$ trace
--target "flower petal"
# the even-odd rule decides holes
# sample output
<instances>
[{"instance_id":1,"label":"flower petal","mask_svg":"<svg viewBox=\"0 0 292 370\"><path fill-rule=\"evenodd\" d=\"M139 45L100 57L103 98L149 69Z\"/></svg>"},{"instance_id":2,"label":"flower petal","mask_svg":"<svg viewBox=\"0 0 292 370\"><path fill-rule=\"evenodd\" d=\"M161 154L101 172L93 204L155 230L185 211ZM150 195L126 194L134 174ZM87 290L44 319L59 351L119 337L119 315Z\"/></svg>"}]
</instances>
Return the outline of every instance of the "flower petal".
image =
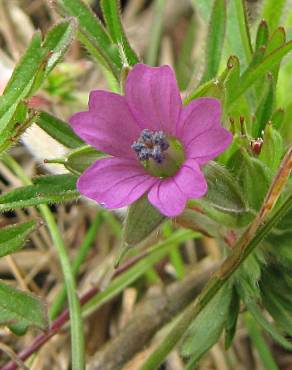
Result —
<instances>
[{"instance_id":1,"label":"flower petal","mask_svg":"<svg viewBox=\"0 0 292 370\"><path fill-rule=\"evenodd\" d=\"M186 157L195 159L198 164L202 165L218 156L221 153L229 146L232 141L233 137L231 133L227 130L220 126L219 128L208 130L199 135L189 142L185 148Z\"/></svg>"},{"instance_id":2,"label":"flower petal","mask_svg":"<svg viewBox=\"0 0 292 370\"><path fill-rule=\"evenodd\" d=\"M162 180L153 186L149 192L148 196L149 202L159 209L161 213L169 217L173 217L178 215L183 212L188 199L201 197L207 192L207 184L203 174L195 160L187 160L177 174L170 178Z\"/></svg>"},{"instance_id":3,"label":"flower petal","mask_svg":"<svg viewBox=\"0 0 292 370\"><path fill-rule=\"evenodd\" d=\"M178 132L178 137L183 143L186 157L196 159L197 163L201 165L214 158L226 149L232 140L232 134L221 126L220 120L221 118L221 105L219 100L207 97L205 98L199 98L193 101L183 109L180 119L180 124Z\"/></svg>"},{"instance_id":4,"label":"flower petal","mask_svg":"<svg viewBox=\"0 0 292 370\"><path fill-rule=\"evenodd\" d=\"M82 174L78 180L77 187L80 193L97 202L103 207L111 209L123 207L132 203L142 196L149 188L157 182L157 179L148 175L136 160L116 158L106 158L97 161L92 165Z\"/></svg>"},{"instance_id":5,"label":"flower petal","mask_svg":"<svg viewBox=\"0 0 292 370\"><path fill-rule=\"evenodd\" d=\"M139 137L141 129L139 128L129 110L125 97L120 95L103 91L94 91L90 93L89 104L89 111L76 113L71 117L69 121L77 135L84 139L87 143L104 152L119 157L131 158L135 157L135 153L131 148L131 144Z\"/></svg>"},{"instance_id":6,"label":"flower petal","mask_svg":"<svg viewBox=\"0 0 292 370\"><path fill-rule=\"evenodd\" d=\"M219 100L212 98L207 97L205 98L199 98L191 102L183 108L180 118L180 121L178 129L177 134L185 145L195 137L199 135L203 132L220 126L221 114L221 105Z\"/></svg>"},{"instance_id":7,"label":"flower petal","mask_svg":"<svg viewBox=\"0 0 292 370\"><path fill-rule=\"evenodd\" d=\"M153 130L162 130L171 135L175 134L182 106L179 90L176 81L173 71L169 66L155 67L151 67L141 64L136 64L128 76L126 82L126 96L131 112L142 129L147 128Z\"/></svg>"}]
</instances>

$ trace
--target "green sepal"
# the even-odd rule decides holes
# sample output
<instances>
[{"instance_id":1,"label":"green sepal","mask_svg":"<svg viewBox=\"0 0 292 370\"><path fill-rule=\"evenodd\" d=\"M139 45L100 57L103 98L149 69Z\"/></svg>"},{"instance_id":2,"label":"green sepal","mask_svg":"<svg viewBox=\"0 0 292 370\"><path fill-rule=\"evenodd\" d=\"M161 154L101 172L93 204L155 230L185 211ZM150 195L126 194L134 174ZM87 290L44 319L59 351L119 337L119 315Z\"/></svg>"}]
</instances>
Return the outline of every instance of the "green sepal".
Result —
<instances>
[{"instance_id":1,"label":"green sepal","mask_svg":"<svg viewBox=\"0 0 292 370\"><path fill-rule=\"evenodd\" d=\"M167 217L161 214L158 209L151 205L148 200L147 196L143 196L130 206L129 207L125 221L123 231L123 245L126 247L133 247L138 245L145 241L150 235L158 229L167 218Z\"/></svg>"},{"instance_id":2,"label":"green sepal","mask_svg":"<svg viewBox=\"0 0 292 370\"><path fill-rule=\"evenodd\" d=\"M84 171L97 160L103 158L105 158L107 155L102 152L99 151L90 146L83 146L72 151L67 155L64 161L64 166L71 172L77 175L79 175Z\"/></svg>"}]
</instances>

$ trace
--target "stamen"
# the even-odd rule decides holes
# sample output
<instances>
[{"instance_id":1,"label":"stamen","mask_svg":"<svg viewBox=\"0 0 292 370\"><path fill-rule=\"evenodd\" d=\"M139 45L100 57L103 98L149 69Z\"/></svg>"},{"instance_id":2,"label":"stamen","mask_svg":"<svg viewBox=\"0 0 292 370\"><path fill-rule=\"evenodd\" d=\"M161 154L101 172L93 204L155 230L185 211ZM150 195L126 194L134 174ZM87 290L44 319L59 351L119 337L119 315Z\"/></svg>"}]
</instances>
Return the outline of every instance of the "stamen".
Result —
<instances>
[{"instance_id":1,"label":"stamen","mask_svg":"<svg viewBox=\"0 0 292 370\"><path fill-rule=\"evenodd\" d=\"M148 129L144 129L141 133L137 141L134 142L131 147L136 153L139 160L142 161L148 160L152 158L156 163L162 163L165 157L163 153L165 151L169 148L169 144L163 131L157 131L155 132Z\"/></svg>"}]
</instances>

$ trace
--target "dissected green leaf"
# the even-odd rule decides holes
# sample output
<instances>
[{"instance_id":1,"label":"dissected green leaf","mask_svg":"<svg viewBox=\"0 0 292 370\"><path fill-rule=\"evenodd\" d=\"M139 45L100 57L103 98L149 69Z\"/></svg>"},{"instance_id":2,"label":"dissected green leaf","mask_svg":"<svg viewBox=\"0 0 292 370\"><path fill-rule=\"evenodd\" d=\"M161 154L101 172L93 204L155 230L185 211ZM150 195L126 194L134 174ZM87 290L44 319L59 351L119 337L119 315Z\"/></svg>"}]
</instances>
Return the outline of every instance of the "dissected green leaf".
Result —
<instances>
[{"instance_id":1,"label":"dissected green leaf","mask_svg":"<svg viewBox=\"0 0 292 370\"><path fill-rule=\"evenodd\" d=\"M32 185L17 188L5 194L0 195L0 211L4 211L14 209L21 208L43 204L47 204L75 199L80 195L76 189L76 177L72 175L53 175L51 176L43 176L35 179Z\"/></svg>"},{"instance_id":2,"label":"dissected green leaf","mask_svg":"<svg viewBox=\"0 0 292 370\"><path fill-rule=\"evenodd\" d=\"M85 143L75 134L71 128L67 123L52 115L46 112L40 112L36 119L35 123L52 137L59 142L69 148L75 149L79 147Z\"/></svg>"},{"instance_id":3,"label":"dissected green leaf","mask_svg":"<svg viewBox=\"0 0 292 370\"><path fill-rule=\"evenodd\" d=\"M256 81L263 76L274 67L281 62L282 58L292 50L292 40L281 47L277 49L270 54L266 56L262 62L254 68L248 69L241 77L239 83L238 89L234 93L232 97L231 102L233 103Z\"/></svg>"},{"instance_id":4,"label":"dissected green leaf","mask_svg":"<svg viewBox=\"0 0 292 370\"><path fill-rule=\"evenodd\" d=\"M275 361L271 352L271 350L265 340L261 329L256 322L250 313L248 312L243 314L243 320L253 347L258 353L259 358L265 370L280 370Z\"/></svg>"},{"instance_id":5,"label":"dissected green leaf","mask_svg":"<svg viewBox=\"0 0 292 370\"><path fill-rule=\"evenodd\" d=\"M286 36L284 28L280 27L272 34L272 35L268 43L266 51L266 55L269 55L274 51L285 45L286 40ZM278 75L280 64L281 63L277 63L271 70L274 79L274 83L276 84L278 77Z\"/></svg>"},{"instance_id":6,"label":"dissected green leaf","mask_svg":"<svg viewBox=\"0 0 292 370\"><path fill-rule=\"evenodd\" d=\"M286 40L286 36L285 29L282 27L278 27L271 36L268 42L266 51L266 55L272 54L271 53L284 45L285 45Z\"/></svg>"},{"instance_id":7,"label":"dissected green leaf","mask_svg":"<svg viewBox=\"0 0 292 370\"><path fill-rule=\"evenodd\" d=\"M134 51L131 47L124 32L120 17L121 17L119 8L120 6L119 0L114 0L110 1L106 0L101 0L100 4L102 9L105 22L106 22L107 28L114 42L122 48L129 64L132 65L136 64L138 62L138 58Z\"/></svg>"},{"instance_id":8,"label":"dissected green leaf","mask_svg":"<svg viewBox=\"0 0 292 370\"><path fill-rule=\"evenodd\" d=\"M259 103L259 105L255 114L256 120L253 125L252 129L253 137L256 138L261 136L261 134L265 127L271 117L272 111L273 110L275 94L274 89L274 82L273 75L268 73L267 78L267 85L262 97L262 98Z\"/></svg>"},{"instance_id":9,"label":"dissected green leaf","mask_svg":"<svg viewBox=\"0 0 292 370\"><path fill-rule=\"evenodd\" d=\"M256 158L252 157L244 150L240 150L233 156L232 161L233 165L229 165L232 167L235 174L242 188L244 198L248 203L251 208L257 210L259 209L268 190L272 177L272 173L266 165L262 162Z\"/></svg>"},{"instance_id":10,"label":"dissected green leaf","mask_svg":"<svg viewBox=\"0 0 292 370\"><path fill-rule=\"evenodd\" d=\"M264 46L262 46L255 50L255 51L253 55L250 63L248 68L250 69L254 68L260 64L263 60L265 56L266 52L266 47Z\"/></svg>"},{"instance_id":11,"label":"dissected green leaf","mask_svg":"<svg viewBox=\"0 0 292 370\"><path fill-rule=\"evenodd\" d=\"M214 3L210 21L208 35L207 39L206 54L206 66L204 74L202 78L202 82L207 81L215 77L218 71L219 66L223 47L226 25L226 0L215 0Z\"/></svg>"},{"instance_id":12,"label":"dissected green leaf","mask_svg":"<svg viewBox=\"0 0 292 370\"><path fill-rule=\"evenodd\" d=\"M20 224L10 226L0 229L0 257L13 253L20 249L22 247L28 236L36 227L36 221L32 220L27 222Z\"/></svg>"},{"instance_id":13,"label":"dissected green leaf","mask_svg":"<svg viewBox=\"0 0 292 370\"><path fill-rule=\"evenodd\" d=\"M37 327L44 330L48 327L48 322L46 306L40 299L33 295L25 292L20 291L14 288L7 285L0 281L0 325L6 325L21 324L22 327L26 327L30 326Z\"/></svg>"},{"instance_id":14,"label":"dissected green leaf","mask_svg":"<svg viewBox=\"0 0 292 370\"><path fill-rule=\"evenodd\" d=\"M276 267L274 262L264 272L261 282L261 287L264 293L266 290L268 285L272 295L274 296L277 301L288 313L292 313L292 300L290 278L291 280L291 273L290 268L282 264Z\"/></svg>"},{"instance_id":15,"label":"dissected green leaf","mask_svg":"<svg viewBox=\"0 0 292 370\"><path fill-rule=\"evenodd\" d=\"M103 153L89 146L83 146L79 148L74 150L67 155L64 165L69 171L78 175L80 174L97 160L105 157L106 155Z\"/></svg>"},{"instance_id":16,"label":"dissected green leaf","mask_svg":"<svg viewBox=\"0 0 292 370\"><path fill-rule=\"evenodd\" d=\"M288 350L292 350L292 345L279 330L279 329L272 324L265 316L262 312L260 308L256 303L252 301L247 301L249 302L245 302L249 311L258 323L265 331L269 333L273 340L274 340L278 343L284 348Z\"/></svg>"},{"instance_id":17,"label":"dissected green leaf","mask_svg":"<svg viewBox=\"0 0 292 370\"><path fill-rule=\"evenodd\" d=\"M235 288L236 287L233 287L231 299L229 307L225 324L225 349L229 349L232 343L236 330L237 321L240 309L240 297L237 292Z\"/></svg>"},{"instance_id":18,"label":"dissected green leaf","mask_svg":"<svg viewBox=\"0 0 292 370\"><path fill-rule=\"evenodd\" d=\"M269 30L267 22L264 20L262 20L259 25L258 28L256 36L256 40L255 47L257 49L263 46L266 46L268 42L269 36Z\"/></svg>"},{"instance_id":19,"label":"dissected green leaf","mask_svg":"<svg viewBox=\"0 0 292 370\"><path fill-rule=\"evenodd\" d=\"M239 267L235 273L233 278L235 283L236 289L241 298L246 302L258 300L260 299L260 291L259 282L262 276L262 267L265 262L264 256L261 250L258 248L254 253L250 254L246 259Z\"/></svg>"},{"instance_id":20,"label":"dissected green leaf","mask_svg":"<svg viewBox=\"0 0 292 370\"><path fill-rule=\"evenodd\" d=\"M227 76L224 82L225 92L225 106L228 106L230 99L231 101L235 90L236 90L239 82L240 74L240 63L238 57L234 56L230 56L227 63L227 67L229 71Z\"/></svg>"},{"instance_id":21,"label":"dissected green leaf","mask_svg":"<svg viewBox=\"0 0 292 370\"><path fill-rule=\"evenodd\" d=\"M181 352L184 357L191 357L187 365L186 369L191 370L204 353L205 353L216 343L220 336L227 318L231 297L231 291L230 286L226 285L215 295L207 307L202 310L202 311L189 327L182 344Z\"/></svg>"},{"instance_id":22,"label":"dissected green leaf","mask_svg":"<svg viewBox=\"0 0 292 370\"><path fill-rule=\"evenodd\" d=\"M151 205L148 200L147 196L143 196L129 207L124 226L123 235L123 241L126 247L132 247L137 245L142 242L158 228L167 218L158 211L158 209Z\"/></svg>"},{"instance_id":23,"label":"dissected green leaf","mask_svg":"<svg viewBox=\"0 0 292 370\"><path fill-rule=\"evenodd\" d=\"M274 295L272 291L266 288L263 292L263 288L262 290L262 295L263 303L265 307L270 314L278 325L282 328L281 329L291 336L292 334L292 323L291 310L290 312L286 311L282 304L281 303L278 299L278 297Z\"/></svg>"}]
</instances>

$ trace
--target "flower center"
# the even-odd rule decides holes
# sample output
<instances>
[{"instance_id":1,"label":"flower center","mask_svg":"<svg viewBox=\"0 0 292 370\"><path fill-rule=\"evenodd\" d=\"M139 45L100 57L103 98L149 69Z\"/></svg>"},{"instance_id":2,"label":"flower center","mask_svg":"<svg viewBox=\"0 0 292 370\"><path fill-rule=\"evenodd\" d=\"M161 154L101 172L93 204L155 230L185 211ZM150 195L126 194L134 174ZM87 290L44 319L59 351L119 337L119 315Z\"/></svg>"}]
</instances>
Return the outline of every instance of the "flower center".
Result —
<instances>
[{"instance_id":1,"label":"flower center","mask_svg":"<svg viewBox=\"0 0 292 370\"><path fill-rule=\"evenodd\" d=\"M131 147L135 152L139 160L147 172L154 176L162 178L173 176L179 169L184 160L184 153L182 145L176 138L167 136L163 131L152 131L148 129L144 129L141 133L139 138L133 143Z\"/></svg>"}]
</instances>

